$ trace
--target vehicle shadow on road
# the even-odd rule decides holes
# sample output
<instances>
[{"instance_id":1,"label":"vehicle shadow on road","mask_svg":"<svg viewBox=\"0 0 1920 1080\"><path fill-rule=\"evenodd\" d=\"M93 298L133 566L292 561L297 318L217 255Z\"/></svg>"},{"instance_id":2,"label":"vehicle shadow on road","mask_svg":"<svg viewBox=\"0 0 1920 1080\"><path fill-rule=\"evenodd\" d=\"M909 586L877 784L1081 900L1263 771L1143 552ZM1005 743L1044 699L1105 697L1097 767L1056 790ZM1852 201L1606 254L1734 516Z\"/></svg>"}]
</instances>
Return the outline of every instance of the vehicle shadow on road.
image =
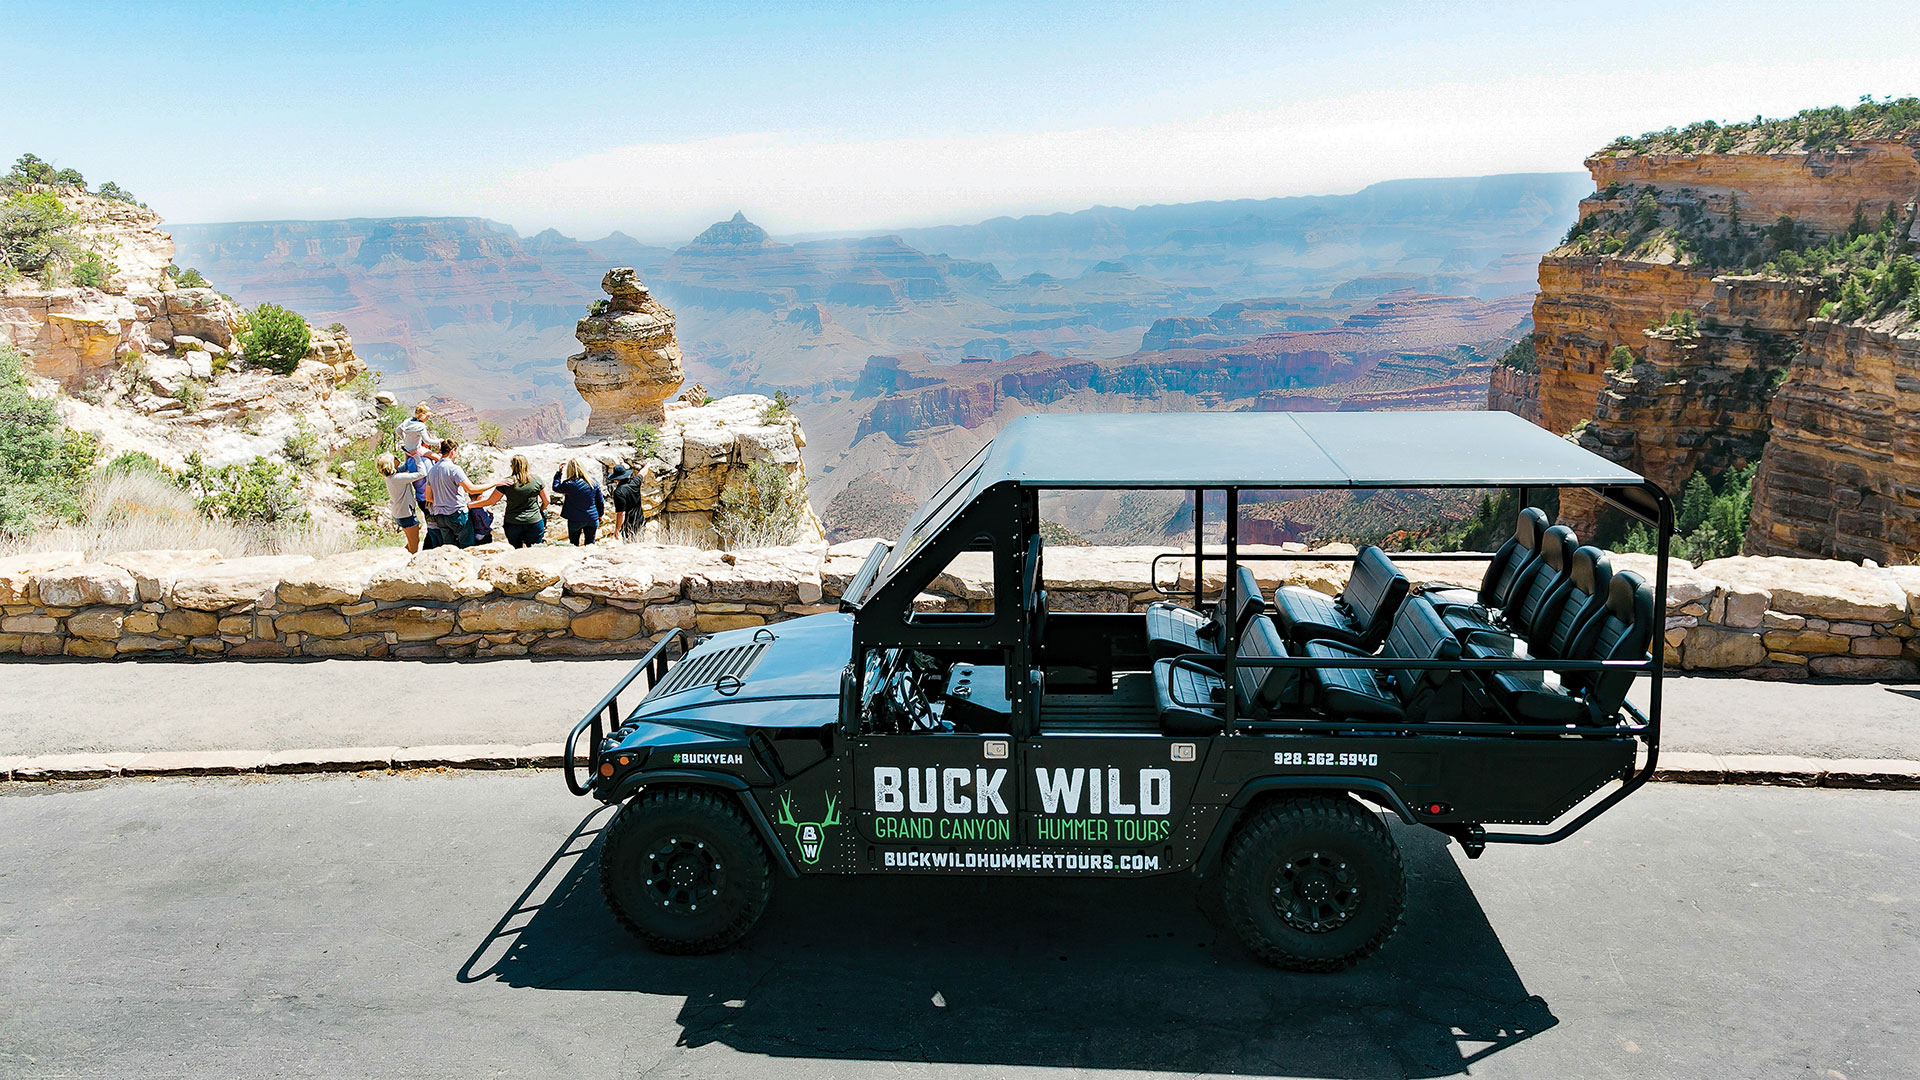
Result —
<instances>
[{"instance_id":1,"label":"vehicle shadow on road","mask_svg":"<svg viewBox=\"0 0 1920 1080\"><path fill-rule=\"evenodd\" d=\"M683 998L681 1046L721 1043L738 1051L777 1057L1356 1078L1452 1075L1557 1023L1545 1001L1528 993L1439 835L1423 829L1395 828L1411 881L1406 923L1382 952L1344 974L1302 975L1275 971L1253 960L1202 902L1204 892L1186 877L1125 881L868 877L781 881L763 922L739 947L711 957L663 957L644 950L613 920L598 887L598 830L610 816L602 809L587 817L477 948L457 978L552 990L632 991ZM604 1014L617 1027L618 1008Z\"/></svg>"}]
</instances>

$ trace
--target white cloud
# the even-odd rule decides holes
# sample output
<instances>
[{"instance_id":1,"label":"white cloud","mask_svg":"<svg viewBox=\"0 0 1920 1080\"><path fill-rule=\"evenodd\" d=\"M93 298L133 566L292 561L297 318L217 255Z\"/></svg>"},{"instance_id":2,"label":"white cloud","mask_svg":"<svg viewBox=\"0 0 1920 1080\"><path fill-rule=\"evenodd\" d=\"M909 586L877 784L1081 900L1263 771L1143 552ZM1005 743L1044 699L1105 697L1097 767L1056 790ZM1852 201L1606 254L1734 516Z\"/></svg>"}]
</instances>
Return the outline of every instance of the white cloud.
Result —
<instances>
[{"instance_id":1,"label":"white cloud","mask_svg":"<svg viewBox=\"0 0 1920 1080\"><path fill-rule=\"evenodd\" d=\"M628 146L518 173L474 192L476 211L519 224L568 228L584 233L616 226L653 237L683 237L738 208L775 233L898 226L972 220L997 214L1079 209L1086 206L1350 191L1380 179L1578 169L1583 157L1615 135L1698 119L1781 114L1814 104L1850 101L1862 88L1905 84L1895 65L1864 60L1837 85L1833 67L1824 64L1726 65L1675 71L1617 71L1357 94L1277 107L1224 112L1173 123L1044 132L842 141L771 132Z\"/></svg>"}]
</instances>

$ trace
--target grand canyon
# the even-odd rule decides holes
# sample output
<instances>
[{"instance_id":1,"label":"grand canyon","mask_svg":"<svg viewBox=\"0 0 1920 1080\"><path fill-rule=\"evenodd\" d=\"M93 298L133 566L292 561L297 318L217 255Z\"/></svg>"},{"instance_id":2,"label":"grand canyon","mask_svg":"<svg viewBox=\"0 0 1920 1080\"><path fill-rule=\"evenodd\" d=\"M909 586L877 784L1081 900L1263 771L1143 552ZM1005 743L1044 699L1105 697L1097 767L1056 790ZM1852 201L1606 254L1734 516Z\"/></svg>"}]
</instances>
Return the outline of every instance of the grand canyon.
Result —
<instances>
[{"instance_id":1,"label":"grand canyon","mask_svg":"<svg viewBox=\"0 0 1920 1080\"><path fill-rule=\"evenodd\" d=\"M574 328L609 265L631 265L676 315L688 376L713 392L789 392L806 427L814 499L842 535L885 524L857 507L913 501L1010 418L1030 409L1328 408L1465 407L1483 401L1492 358L1524 329L1538 259L1565 231L1588 184L1576 173L1384 182L1348 195L1087 210L871 236L776 239L738 213L677 247L645 245L619 233L582 242L549 230L525 237L498 223L457 217L173 225L180 265L198 268L244 304L269 299L352 330L357 350L400 396L440 395L443 411L490 420L523 439L552 439L584 425L585 411L566 366ZM834 501L857 480L864 482L838 513Z\"/></svg>"}]
</instances>

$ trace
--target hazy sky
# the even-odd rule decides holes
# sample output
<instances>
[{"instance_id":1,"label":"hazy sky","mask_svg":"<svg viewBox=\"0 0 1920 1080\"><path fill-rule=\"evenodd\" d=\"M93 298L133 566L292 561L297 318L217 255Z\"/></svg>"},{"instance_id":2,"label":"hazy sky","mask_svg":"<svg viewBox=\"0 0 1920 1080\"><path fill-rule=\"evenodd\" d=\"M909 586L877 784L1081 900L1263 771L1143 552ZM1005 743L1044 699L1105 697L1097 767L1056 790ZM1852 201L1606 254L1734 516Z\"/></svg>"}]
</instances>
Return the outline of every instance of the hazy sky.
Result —
<instances>
[{"instance_id":1,"label":"hazy sky","mask_svg":"<svg viewBox=\"0 0 1920 1080\"><path fill-rule=\"evenodd\" d=\"M95 3L82 0L0 0L8 63L0 67L0 155L29 151L129 188L173 222L458 213L592 237L613 229L674 243L739 208L775 233L928 224L1085 206L1339 192L1387 178L1569 170L1611 137L1704 118L1733 119L1920 91L1920 43L1913 0L1704 3L1139 3L524 3Z\"/></svg>"}]
</instances>

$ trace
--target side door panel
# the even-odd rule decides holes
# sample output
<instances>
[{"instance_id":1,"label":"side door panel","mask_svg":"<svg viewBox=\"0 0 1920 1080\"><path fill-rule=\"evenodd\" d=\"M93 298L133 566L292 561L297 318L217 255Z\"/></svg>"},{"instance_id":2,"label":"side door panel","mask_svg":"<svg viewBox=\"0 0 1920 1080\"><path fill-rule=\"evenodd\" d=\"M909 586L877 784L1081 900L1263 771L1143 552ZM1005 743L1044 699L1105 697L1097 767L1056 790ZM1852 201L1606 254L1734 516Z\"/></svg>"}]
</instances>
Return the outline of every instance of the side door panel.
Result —
<instances>
[{"instance_id":1,"label":"side door panel","mask_svg":"<svg viewBox=\"0 0 1920 1080\"><path fill-rule=\"evenodd\" d=\"M989 851L1010 847L1017 843L1018 784L1009 736L962 733L912 733L862 736L854 741L853 804L855 833L867 848L866 869L892 869L881 848L901 848L924 852Z\"/></svg>"},{"instance_id":2,"label":"side door panel","mask_svg":"<svg viewBox=\"0 0 1920 1080\"><path fill-rule=\"evenodd\" d=\"M1054 734L1032 738L1025 747L1021 794L1021 834L1035 848L1091 849L1152 858L1158 863L1152 869L1170 869L1191 861L1196 850L1188 826L1192 799L1207 755L1207 740L1150 736Z\"/></svg>"}]
</instances>

